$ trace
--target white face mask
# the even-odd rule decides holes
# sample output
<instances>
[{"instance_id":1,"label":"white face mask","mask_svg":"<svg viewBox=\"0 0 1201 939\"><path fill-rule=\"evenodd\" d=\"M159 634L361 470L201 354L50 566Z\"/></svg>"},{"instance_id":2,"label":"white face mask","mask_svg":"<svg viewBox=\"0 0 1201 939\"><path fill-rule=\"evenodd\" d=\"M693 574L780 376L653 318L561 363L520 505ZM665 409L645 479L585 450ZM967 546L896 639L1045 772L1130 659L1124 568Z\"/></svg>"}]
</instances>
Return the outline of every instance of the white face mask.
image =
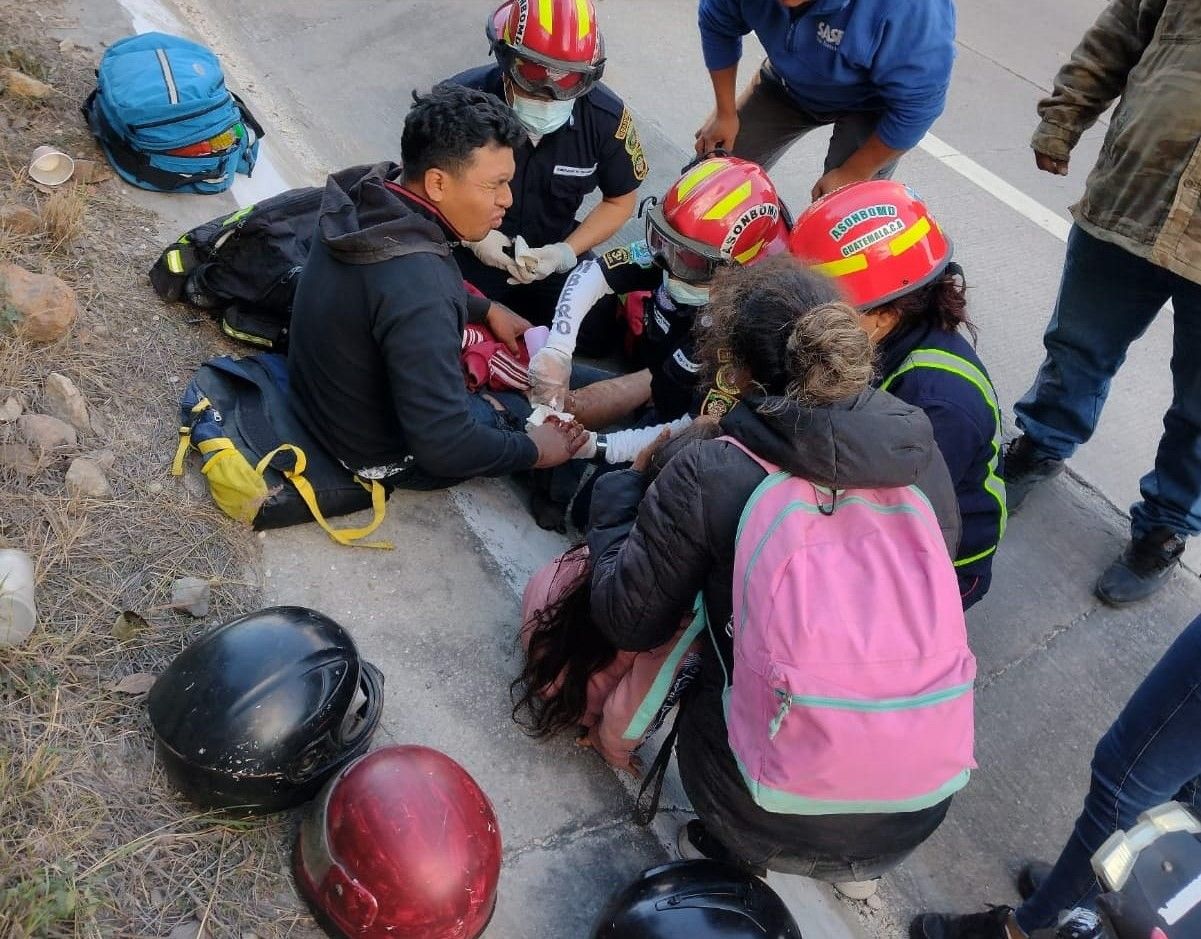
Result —
<instances>
[{"instance_id":1,"label":"white face mask","mask_svg":"<svg viewBox=\"0 0 1201 939\"><path fill-rule=\"evenodd\" d=\"M664 286L671 299L680 305L698 307L707 305L709 301L710 288L693 285L673 278L665 270L664 275Z\"/></svg>"},{"instance_id":2,"label":"white face mask","mask_svg":"<svg viewBox=\"0 0 1201 939\"><path fill-rule=\"evenodd\" d=\"M555 100L550 101L528 98L514 94L511 106L519 120L531 135L540 137L554 132L566 124L573 112L574 100L559 101Z\"/></svg>"}]
</instances>

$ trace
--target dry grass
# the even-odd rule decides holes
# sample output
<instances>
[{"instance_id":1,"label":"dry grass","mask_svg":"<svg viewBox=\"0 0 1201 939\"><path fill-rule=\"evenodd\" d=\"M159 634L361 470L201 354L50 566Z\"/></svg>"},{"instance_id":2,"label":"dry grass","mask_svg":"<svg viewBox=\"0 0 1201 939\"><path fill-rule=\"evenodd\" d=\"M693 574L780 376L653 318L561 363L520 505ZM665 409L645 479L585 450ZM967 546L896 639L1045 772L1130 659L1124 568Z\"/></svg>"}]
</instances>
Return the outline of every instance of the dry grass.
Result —
<instances>
[{"instance_id":1,"label":"dry grass","mask_svg":"<svg viewBox=\"0 0 1201 939\"><path fill-rule=\"evenodd\" d=\"M55 252L74 243L84 231L84 223L87 212L88 194L86 187L79 185L67 185L52 192L44 201L40 213L43 229L51 241L50 251Z\"/></svg>"},{"instance_id":2,"label":"dry grass","mask_svg":"<svg viewBox=\"0 0 1201 939\"><path fill-rule=\"evenodd\" d=\"M175 438L175 404L189 373L216 350L215 331L184 320L155 298L144 277L158 250L157 223L129 203L116 182L37 194L23 175L24 159L36 144L53 142L75 155L99 159L75 107L89 88L94 59L62 55L36 18L54 5L0 1L0 65L13 65L52 83L60 93L46 103L26 105L0 95L0 201L18 201L40 212L45 231L28 237L0 233L0 260L59 275L76 289L81 313L72 334L52 347L32 347L0 333L0 403L12 393L37 411L45 378L53 370L69 375L89 400L96 429L73 450L50 454L35 478L0 473L0 543L27 550L36 560L39 628L24 646L0 651L0 939L31 936L162 937L192 921L208 936L309 936L311 928L286 874L293 818L243 822L197 814L170 791L156 762L143 699L110 691L113 682L133 672L157 672L207 625L167 610L172 579L188 574L213 582L213 622L257 606L257 556L252 537L167 473ZM117 453L112 500L73 502L64 495L63 476L71 455L101 447ZM133 635L113 633L119 613L140 610L151 626Z\"/></svg>"}]
</instances>

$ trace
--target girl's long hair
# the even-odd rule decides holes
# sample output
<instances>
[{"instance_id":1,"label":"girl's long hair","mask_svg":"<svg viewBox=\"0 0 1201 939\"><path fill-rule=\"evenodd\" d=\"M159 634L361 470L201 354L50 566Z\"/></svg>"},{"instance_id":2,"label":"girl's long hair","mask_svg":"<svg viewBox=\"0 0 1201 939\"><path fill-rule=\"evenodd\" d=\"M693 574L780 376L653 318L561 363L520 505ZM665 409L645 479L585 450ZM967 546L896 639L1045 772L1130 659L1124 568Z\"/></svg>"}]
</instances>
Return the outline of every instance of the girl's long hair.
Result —
<instances>
[{"instance_id":1,"label":"girl's long hair","mask_svg":"<svg viewBox=\"0 0 1201 939\"><path fill-rule=\"evenodd\" d=\"M591 572L585 547L579 546L565 554L559 564L579 565L580 573L550 605L533 613L533 622L529 626L529 642L522 671L510 687L513 720L531 736L542 738L576 726L586 711L588 686L591 675L612 663L617 651L593 624L590 616Z\"/></svg>"}]
</instances>

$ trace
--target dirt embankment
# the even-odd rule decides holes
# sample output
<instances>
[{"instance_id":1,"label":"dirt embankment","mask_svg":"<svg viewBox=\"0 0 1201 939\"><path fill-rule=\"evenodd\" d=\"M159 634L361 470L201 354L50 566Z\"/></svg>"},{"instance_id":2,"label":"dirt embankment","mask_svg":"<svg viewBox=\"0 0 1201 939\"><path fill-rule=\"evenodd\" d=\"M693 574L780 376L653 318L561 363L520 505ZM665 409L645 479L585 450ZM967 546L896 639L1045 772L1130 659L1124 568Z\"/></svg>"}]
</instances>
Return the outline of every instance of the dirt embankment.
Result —
<instances>
[{"instance_id":1,"label":"dirt embankment","mask_svg":"<svg viewBox=\"0 0 1201 939\"><path fill-rule=\"evenodd\" d=\"M38 191L25 172L33 148L47 143L104 168L79 112L101 52L50 38L51 28L68 25L55 4L0 0L0 70L12 68L50 86L49 95L30 98L9 85L0 100L0 263L61 279L74 293L77 313L60 340L35 343L22 338L16 300L0 297L0 546L22 549L35 558L39 623L31 638L15 648L0 649L0 937L55 936L154 937L310 935L312 926L295 896L287 871L293 816L244 823L198 814L170 791L156 762L144 702L144 683L208 625L257 606L257 557L252 534L220 515L202 488L169 477L179 394L198 363L225 348L212 324L157 300L145 275L159 251L158 227L115 180L69 184L52 192ZM211 582L211 610L204 620L171 610L171 584L185 575Z\"/></svg>"}]
</instances>

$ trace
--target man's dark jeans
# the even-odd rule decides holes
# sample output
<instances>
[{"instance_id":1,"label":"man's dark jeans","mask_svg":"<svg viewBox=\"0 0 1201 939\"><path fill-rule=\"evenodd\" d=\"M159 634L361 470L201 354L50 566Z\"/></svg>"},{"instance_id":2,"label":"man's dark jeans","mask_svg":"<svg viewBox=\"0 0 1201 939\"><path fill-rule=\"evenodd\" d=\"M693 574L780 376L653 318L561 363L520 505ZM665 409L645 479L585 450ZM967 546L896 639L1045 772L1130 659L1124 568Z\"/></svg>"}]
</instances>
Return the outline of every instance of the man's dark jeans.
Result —
<instances>
[{"instance_id":1,"label":"man's dark jeans","mask_svg":"<svg viewBox=\"0 0 1201 939\"><path fill-rule=\"evenodd\" d=\"M1201 773L1201 615L1189 625L1138 688L1095 750L1090 789L1070 840L1040 888L1016 912L1018 922L1025 932L1055 925L1059 911L1080 906L1091 907L1100 889L1090 865L1090 858L1110 834L1131 827L1141 812L1173 799L1201 809L1198 793Z\"/></svg>"},{"instance_id":2,"label":"man's dark jeans","mask_svg":"<svg viewBox=\"0 0 1201 939\"><path fill-rule=\"evenodd\" d=\"M1140 480L1142 500L1131 508L1132 534L1137 537L1161 526L1186 537L1201 531L1201 286L1073 226L1071 231L1058 299L1044 338L1046 356L1033 386L1015 406L1018 425L1042 454L1064 461L1093 434L1113 378L1124 361L1130 344L1141 336L1170 299L1174 312L1173 352L1170 364L1174 399L1163 419L1164 428L1153 469Z\"/></svg>"}]
</instances>

